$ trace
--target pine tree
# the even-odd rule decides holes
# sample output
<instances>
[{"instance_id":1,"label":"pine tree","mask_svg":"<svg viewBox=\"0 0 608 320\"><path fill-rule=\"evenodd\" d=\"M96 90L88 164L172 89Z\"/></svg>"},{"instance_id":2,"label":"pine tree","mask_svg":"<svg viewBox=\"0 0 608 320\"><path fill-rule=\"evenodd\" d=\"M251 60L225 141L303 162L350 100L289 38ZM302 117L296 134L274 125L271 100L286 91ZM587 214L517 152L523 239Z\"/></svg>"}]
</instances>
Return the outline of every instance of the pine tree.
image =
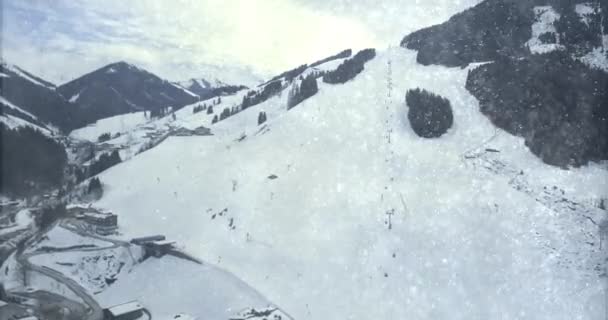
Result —
<instances>
[{"instance_id":1,"label":"pine tree","mask_svg":"<svg viewBox=\"0 0 608 320\"><path fill-rule=\"evenodd\" d=\"M211 123L214 124L218 122L218 117L219 116L215 115L214 116Z\"/></svg>"},{"instance_id":2,"label":"pine tree","mask_svg":"<svg viewBox=\"0 0 608 320\"><path fill-rule=\"evenodd\" d=\"M262 112L259 113L258 118L258 125L261 125L262 124L267 120L266 113L262 111Z\"/></svg>"},{"instance_id":3,"label":"pine tree","mask_svg":"<svg viewBox=\"0 0 608 320\"><path fill-rule=\"evenodd\" d=\"M229 108L226 108L221 112L219 120L223 120L227 118L231 115L231 112Z\"/></svg>"},{"instance_id":4,"label":"pine tree","mask_svg":"<svg viewBox=\"0 0 608 320\"><path fill-rule=\"evenodd\" d=\"M93 177L89 182L88 188L87 189L87 193L90 194L95 194L93 193L99 194L103 191L101 183L98 177Z\"/></svg>"}]
</instances>

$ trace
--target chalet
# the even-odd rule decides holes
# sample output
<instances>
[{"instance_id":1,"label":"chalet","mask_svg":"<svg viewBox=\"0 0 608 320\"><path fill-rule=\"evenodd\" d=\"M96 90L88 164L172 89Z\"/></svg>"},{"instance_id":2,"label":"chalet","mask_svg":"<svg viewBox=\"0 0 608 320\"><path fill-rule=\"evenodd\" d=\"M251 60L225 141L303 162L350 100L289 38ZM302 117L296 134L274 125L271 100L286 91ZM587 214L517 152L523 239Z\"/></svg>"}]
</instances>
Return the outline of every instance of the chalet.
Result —
<instances>
[{"instance_id":1,"label":"chalet","mask_svg":"<svg viewBox=\"0 0 608 320\"><path fill-rule=\"evenodd\" d=\"M144 308L139 302L135 301L131 301L126 303L110 307L103 310L104 316L106 320L134 320L138 319L142 317L144 313Z\"/></svg>"}]
</instances>

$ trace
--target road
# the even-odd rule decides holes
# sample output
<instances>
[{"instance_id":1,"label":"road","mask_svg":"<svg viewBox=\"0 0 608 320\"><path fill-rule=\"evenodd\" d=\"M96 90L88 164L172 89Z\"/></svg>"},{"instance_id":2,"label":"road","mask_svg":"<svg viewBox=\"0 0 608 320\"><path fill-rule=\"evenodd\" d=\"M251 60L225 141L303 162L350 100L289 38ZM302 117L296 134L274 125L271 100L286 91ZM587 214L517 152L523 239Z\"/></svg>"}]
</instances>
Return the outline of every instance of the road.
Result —
<instances>
[{"instance_id":1,"label":"road","mask_svg":"<svg viewBox=\"0 0 608 320\"><path fill-rule=\"evenodd\" d=\"M47 254L50 252L37 252L25 253L24 248L20 248L17 252L16 257L18 263L27 271L37 272L46 276L66 286L80 298L87 307L86 320L104 320L102 308L92 296L79 284L75 281L65 276L61 273L53 269L43 266L39 266L30 262L30 258L39 255ZM86 252L107 250L116 248L129 246L130 244L126 242L106 238L91 234L77 227L73 227L62 221L59 226L85 237L88 237L97 239L113 244L106 247L98 247L64 250L71 251ZM37 238L41 237L49 230L57 225L54 225L44 232L38 234ZM58 251L63 251L59 249Z\"/></svg>"}]
</instances>

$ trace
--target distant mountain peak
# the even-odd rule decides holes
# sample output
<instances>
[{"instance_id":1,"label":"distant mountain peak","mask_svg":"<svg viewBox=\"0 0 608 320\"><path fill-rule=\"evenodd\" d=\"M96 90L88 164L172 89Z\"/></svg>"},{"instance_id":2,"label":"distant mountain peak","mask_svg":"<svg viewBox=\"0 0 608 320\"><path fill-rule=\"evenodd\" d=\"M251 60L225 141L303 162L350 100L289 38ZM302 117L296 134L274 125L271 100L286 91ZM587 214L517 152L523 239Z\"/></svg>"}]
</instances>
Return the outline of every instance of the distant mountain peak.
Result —
<instances>
[{"instance_id":1,"label":"distant mountain peak","mask_svg":"<svg viewBox=\"0 0 608 320\"><path fill-rule=\"evenodd\" d=\"M143 110L157 110L171 106L176 109L199 100L197 95L171 83L144 69L124 61L119 61L102 67L58 87L58 91L69 101L77 103L79 108L86 110L88 123L103 118Z\"/></svg>"}]
</instances>

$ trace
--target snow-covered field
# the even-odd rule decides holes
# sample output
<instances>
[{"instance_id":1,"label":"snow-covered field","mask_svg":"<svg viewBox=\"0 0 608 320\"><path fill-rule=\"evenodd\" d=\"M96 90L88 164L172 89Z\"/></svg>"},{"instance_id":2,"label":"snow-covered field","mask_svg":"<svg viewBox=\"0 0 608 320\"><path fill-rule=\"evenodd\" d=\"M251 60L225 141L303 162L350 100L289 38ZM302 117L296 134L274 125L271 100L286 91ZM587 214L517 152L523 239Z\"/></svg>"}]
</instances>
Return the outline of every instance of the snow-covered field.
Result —
<instances>
[{"instance_id":1,"label":"snow-covered field","mask_svg":"<svg viewBox=\"0 0 608 320\"><path fill-rule=\"evenodd\" d=\"M249 286L232 275L209 264L200 265L167 255L161 259L153 258L147 260L123 277L115 284L96 297L102 306L107 307L122 303L131 299L135 299L141 302L152 314L154 319L187 319L186 314L194 319L230 319L245 308L265 308L272 304ZM181 313L182 318L173 318Z\"/></svg>"},{"instance_id":2,"label":"snow-covered field","mask_svg":"<svg viewBox=\"0 0 608 320\"><path fill-rule=\"evenodd\" d=\"M399 48L379 53L354 80L342 85L328 85L319 81L319 93L285 113L286 93L213 125L213 137L170 137L160 145L102 173L105 196L94 205L119 213L121 230L126 237L161 233L185 246L188 251L231 272L298 319L602 319L605 308L598 229L593 222L607 215L596 208L566 209L555 194L545 195L546 188L562 190L561 197L580 204L608 197L608 174L604 163L566 171L544 164L527 150L523 140L496 129L478 110L478 103L464 88L467 70L436 66L424 67L415 63L415 53ZM450 99L454 110L454 126L440 139L421 139L409 127L404 99L407 88L423 87ZM132 285L148 287L141 292L151 292L155 285L164 284L163 294L140 297L154 311L155 303L195 290L185 276L195 271L179 271L187 267L150 261L149 268L156 268L165 275L154 281L137 276L138 269L103 293L106 298ZM175 120L191 127L209 124L210 116L184 107ZM501 150L490 159L464 157L487 147ZM214 108L216 113L240 100L238 94ZM257 126L258 111L267 111L269 121L262 127ZM187 294L185 306L196 303Z\"/></svg>"},{"instance_id":3,"label":"snow-covered field","mask_svg":"<svg viewBox=\"0 0 608 320\"><path fill-rule=\"evenodd\" d=\"M144 112L135 112L102 119L97 121L93 124L87 126L73 131L70 135L75 138L93 141L96 142L99 136L105 133L110 133L110 135L131 131L139 125L146 123L149 120L144 117Z\"/></svg>"}]
</instances>

